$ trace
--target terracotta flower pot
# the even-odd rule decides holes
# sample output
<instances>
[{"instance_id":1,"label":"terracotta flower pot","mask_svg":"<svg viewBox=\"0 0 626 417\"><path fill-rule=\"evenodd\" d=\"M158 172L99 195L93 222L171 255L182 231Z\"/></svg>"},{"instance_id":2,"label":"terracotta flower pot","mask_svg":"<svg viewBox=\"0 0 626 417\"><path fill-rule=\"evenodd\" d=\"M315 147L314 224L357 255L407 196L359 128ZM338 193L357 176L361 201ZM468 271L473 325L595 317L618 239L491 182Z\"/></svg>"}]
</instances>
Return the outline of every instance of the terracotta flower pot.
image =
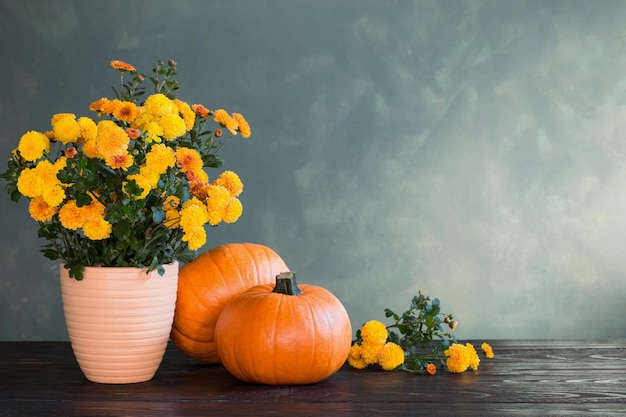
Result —
<instances>
[{"instance_id":1,"label":"terracotta flower pot","mask_svg":"<svg viewBox=\"0 0 626 417\"><path fill-rule=\"evenodd\" d=\"M160 365L166 348L173 320L177 288L178 262L165 266L166 273L161 277L155 270L148 274L143 269L128 267L85 267L83 280L79 281L69 277L68 270L60 266L60 279L65 318L71 344L77 361L86 378L94 382L115 384L144 382L152 378Z\"/></svg>"}]
</instances>

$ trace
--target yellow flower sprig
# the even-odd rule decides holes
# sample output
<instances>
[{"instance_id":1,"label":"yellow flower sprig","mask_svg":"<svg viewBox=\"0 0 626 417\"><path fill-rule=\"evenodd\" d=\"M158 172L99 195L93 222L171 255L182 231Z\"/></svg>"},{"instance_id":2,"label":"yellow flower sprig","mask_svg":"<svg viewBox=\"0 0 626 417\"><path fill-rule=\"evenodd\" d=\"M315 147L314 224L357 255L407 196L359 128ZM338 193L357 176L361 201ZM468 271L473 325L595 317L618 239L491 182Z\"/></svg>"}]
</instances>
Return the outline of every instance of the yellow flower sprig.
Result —
<instances>
[{"instance_id":1,"label":"yellow flower sprig","mask_svg":"<svg viewBox=\"0 0 626 417\"><path fill-rule=\"evenodd\" d=\"M385 370L397 370L434 375L438 368L445 369L452 373L462 373L469 369L477 370L481 360L472 343L460 344L450 333L442 331L444 325L453 331L459 323L450 316L440 312L438 299L431 300L420 292L418 296L413 297L410 309L399 315L388 309L384 311L387 317L394 317L395 323L388 325L376 320L367 321L356 333L356 339L351 347L348 362L353 368L362 369L370 365L378 365ZM481 348L486 358L494 358L493 350L489 344L483 343Z\"/></svg>"},{"instance_id":2,"label":"yellow flower sprig","mask_svg":"<svg viewBox=\"0 0 626 417\"><path fill-rule=\"evenodd\" d=\"M85 265L134 266L163 271L162 265L176 260L187 262L193 258L191 252L206 244L206 226L235 222L243 212L239 196L243 190L243 183L235 172L225 171L211 182L205 168L220 168L222 161L216 154L234 136L250 137L252 129L240 113L230 114L223 109L213 111L201 104L190 105L172 95L181 85L173 78L176 74L176 61L157 62L150 77L137 73L135 67L122 61L113 60L109 65L120 73L120 88L114 89L115 97L96 100L89 107L96 117L59 113L52 116L50 130L43 132L32 130L22 135L9 160L7 171L0 175L7 183L6 189L14 202L23 197L29 198L29 215L40 224L39 236L48 240L41 251L50 259L63 261L73 277L80 279ZM143 82L147 78L153 83L154 93L139 101L144 92ZM223 136L223 129L227 129L232 135ZM124 82L124 76L130 76L130 81Z\"/></svg>"}]
</instances>

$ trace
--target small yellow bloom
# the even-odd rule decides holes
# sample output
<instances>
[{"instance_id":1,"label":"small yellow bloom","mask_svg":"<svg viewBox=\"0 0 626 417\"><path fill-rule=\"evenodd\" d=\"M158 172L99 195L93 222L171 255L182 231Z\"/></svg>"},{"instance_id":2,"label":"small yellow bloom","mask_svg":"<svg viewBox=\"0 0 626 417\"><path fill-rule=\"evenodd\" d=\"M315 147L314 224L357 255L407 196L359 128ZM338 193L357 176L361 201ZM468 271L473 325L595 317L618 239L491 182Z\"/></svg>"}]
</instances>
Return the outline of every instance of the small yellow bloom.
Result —
<instances>
[{"instance_id":1,"label":"small yellow bloom","mask_svg":"<svg viewBox=\"0 0 626 417\"><path fill-rule=\"evenodd\" d=\"M177 112L178 109L176 107L168 97L162 94L158 93L159 94L154 94L148 97L144 103L143 107L143 111L148 113L157 119L163 116Z\"/></svg>"},{"instance_id":2,"label":"small yellow bloom","mask_svg":"<svg viewBox=\"0 0 626 417\"><path fill-rule=\"evenodd\" d=\"M363 358L361 352L362 354L361 346L355 343L351 347L349 352L348 361L349 365L357 369L364 369L368 365Z\"/></svg>"},{"instance_id":3,"label":"small yellow bloom","mask_svg":"<svg viewBox=\"0 0 626 417\"><path fill-rule=\"evenodd\" d=\"M466 343L466 347L469 358L469 366L473 371L477 370L480 362L480 360L476 351L473 345L469 343Z\"/></svg>"},{"instance_id":4,"label":"small yellow bloom","mask_svg":"<svg viewBox=\"0 0 626 417\"><path fill-rule=\"evenodd\" d=\"M97 126L95 122L91 119L87 117L80 117L77 121L80 131L80 138L83 141L95 140L97 136Z\"/></svg>"},{"instance_id":5,"label":"small yellow bloom","mask_svg":"<svg viewBox=\"0 0 626 417\"><path fill-rule=\"evenodd\" d=\"M151 185L149 179L144 176L140 174L135 174L127 176L128 180L134 180L137 185L142 191L140 195L133 196L134 199L139 200L145 199L148 195L151 189ZM126 188L127 182L125 182L123 186L124 193L126 193Z\"/></svg>"},{"instance_id":6,"label":"small yellow bloom","mask_svg":"<svg viewBox=\"0 0 626 417\"><path fill-rule=\"evenodd\" d=\"M243 190L243 184L238 176L235 172L231 171L224 171L213 183L216 185L220 185L226 188L230 193L232 197L236 197L240 195Z\"/></svg>"},{"instance_id":7,"label":"small yellow bloom","mask_svg":"<svg viewBox=\"0 0 626 417\"><path fill-rule=\"evenodd\" d=\"M378 355L378 364L385 370L390 371L396 368L404 363L404 352L400 346L392 342L387 342L383 346Z\"/></svg>"},{"instance_id":8,"label":"small yellow bloom","mask_svg":"<svg viewBox=\"0 0 626 417\"><path fill-rule=\"evenodd\" d=\"M378 362L378 357L385 343L379 344L381 343L370 343L364 340L361 345L361 354L363 361L367 364L373 364Z\"/></svg>"},{"instance_id":9,"label":"small yellow bloom","mask_svg":"<svg viewBox=\"0 0 626 417\"><path fill-rule=\"evenodd\" d=\"M66 196L65 190L59 182L58 184L51 184L43 189L42 197L46 203L52 207L56 207L60 205L65 200Z\"/></svg>"},{"instance_id":10,"label":"small yellow bloom","mask_svg":"<svg viewBox=\"0 0 626 417\"><path fill-rule=\"evenodd\" d=\"M44 181L35 169L26 168L20 172L17 182L17 189L23 196L31 198L37 197L42 195L44 187Z\"/></svg>"},{"instance_id":11,"label":"small yellow bloom","mask_svg":"<svg viewBox=\"0 0 626 417\"><path fill-rule=\"evenodd\" d=\"M164 224L167 228L172 229L179 227L180 221L180 215L177 209L170 209L165 211L165 217Z\"/></svg>"},{"instance_id":12,"label":"small yellow bloom","mask_svg":"<svg viewBox=\"0 0 626 417\"><path fill-rule=\"evenodd\" d=\"M176 196L173 195L169 195L165 200L163 204L163 208L165 211L172 210L177 210L180 205L180 198Z\"/></svg>"},{"instance_id":13,"label":"small yellow bloom","mask_svg":"<svg viewBox=\"0 0 626 417\"><path fill-rule=\"evenodd\" d=\"M470 365L470 356L467 348L463 345L457 343L453 343L449 348L444 351L444 353L447 357L446 364L449 372L456 373L460 373L465 372Z\"/></svg>"},{"instance_id":14,"label":"small yellow bloom","mask_svg":"<svg viewBox=\"0 0 626 417\"><path fill-rule=\"evenodd\" d=\"M487 343L483 343L481 346L481 348L487 359L488 358L493 358L494 356L494 354L491 346Z\"/></svg>"},{"instance_id":15,"label":"small yellow bloom","mask_svg":"<svg viewBox=\"0 0 626 417\"><path fill-rule=\"evenodd\" d=\"M44 154L50 152L50 141L46 135L42 133L34 131L29 131L23 135L19 141L18 150L22 158L31 162L40 159Z\"/></svg>"},{"instance_id":16,"label":"small yellow bloom","mask_svg":"<svg viewBox=\"0 0 626 417\"><path fill-rule=\"evenodd\" d=\"M360 330L362 340L365 342L382 345L387 341L388 331L386 327L382 322L376 320L372 320L365 323Z\"/></svg>"},{"instance_id":17,"label":"small yellow bloom","mask_svg":"<svg viewBox=\"0 0 626 417\"><path fill-rule=\"evenodd\" d=\"M112 230L112 225L102 217L97 217L86 222L83 227L83 231L85 234L85 236L91 240L102 240L107 238L111 236Z\"/></svg>"},{"instance_id":18,"label":"small yellow bloom","mask_svg":"<svg viewBox=\"0 0 626 417\"><path fill-rule=\"evenodd\" d=\"M218 185L209 185L206 189L208 196L206 200L209 218L208 222L213 226L217 225L223 220L226 208L231 198L230 194L226 188Z\"/></svg>"},{"instance_id":19,"label":"small yellow bloom","mask_svg":"<svg viewBox=\"0 0 626 417\"><path fill-rule=\"evenodd\" d=\"M130 139L126 133L125 130L118 126L115 122L108 120L102 120L97 125L98 129L97 138L96 137L98 151L102 158L106 158L107 156L123 154L127 152L128 146Z\"/></svg>"},{"instance_id":20,"label":"small yellow bloom","mask_svg":"<svg viewBox=\"0 0 626 417\"><path fill-rule=\"evenodd\" d=\"M236 198L231 198L228 203L224 211L223 218L224 223L232 223L236 222L241 215L243 210L242 204L240 200Z\"/></svg>"},{"instance_id":21,"label":"small yellow bloom","mask_svg":"<svg viewBox=\"0 0 626 417\"><path fill-rule=\"evenodd\" d=\"M163 137L167 140L172 140L185 134L186 132L185 122L179 115L175 114L167 114L159 119L158 123L161 127L163 131Z\"/></svg>"},{"instance_id":22,"label":"small yellow bloom","mask_svg":"<svg viewBox=\"0 0 626 417\"><path fill-rule=\"evenodd\" d=\"M59 219L63 227L69 230L76 230L82 227L86 221L85 210L77 206L75 200L70 200L61 207L58 213Z\"/></svg>"},{"instance_id":23,"label":"small yellow bloom","mask_svg":"<svg viewBox=\"0 0 626 417\"><path fill-rule=\"evenodd\" d=\"M155 144L146 155L146 165L148 169L159 174L166 173L167 169L174 166L176 161L175 154L171 147L161 144Z\"/></svg>"},{"instance_id":24,"label":"small yellow bloom","mask_svg":"<svg viewBox=\"0 0 626 417\"><path fill-rule=\"evenodd\" d=\"M68 113L60 113L52 116L51 122L53 129L54 138L64 144L77 141L81 134L81 130L74 114Z\"/></svg>"},{"instance_id":25,"label":"small yellow bloom","mask_svg":"<svg viewBox=\"0 0 626 417\"><path fill-rule=\"evenodd\" d=\"M173 102L177 107L180 115L183 119L185 124L186 131L190 131L195 124L195 118L196 114L188 104L178 99L174 99Z\"/></svg>"},{"instance_id":26,"label":"small yellow bloom","mask_svg":"<svg viewBox=\"0 0 626 417\"><path fill-rule=\"evenodd\" d=\"M37 221L42 222L50 221L54 215L57 211L56 207L48 205L42 197L35 197L30 201L29 208L29 213L33 219Z\"/></svg>"}]
</instances>

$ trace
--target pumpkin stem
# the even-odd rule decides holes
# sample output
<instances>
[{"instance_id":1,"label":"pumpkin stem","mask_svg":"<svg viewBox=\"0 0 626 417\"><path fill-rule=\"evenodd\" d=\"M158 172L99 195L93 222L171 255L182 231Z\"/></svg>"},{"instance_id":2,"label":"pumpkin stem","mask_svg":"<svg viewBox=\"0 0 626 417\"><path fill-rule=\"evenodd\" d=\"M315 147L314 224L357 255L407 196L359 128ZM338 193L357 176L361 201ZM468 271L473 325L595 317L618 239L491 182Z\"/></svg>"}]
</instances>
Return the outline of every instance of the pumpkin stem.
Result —
<instances>
[{"instance_id":1,"label":"pumpkin stem","mask_svg":"<svg viewBox=\"0 0 626 417\"><path fill-rule=\"evenodd\" d=\"M295 273L288 271L290 272L283 272L276 276L276 284L272 292L277 293L288 295L298 295L302 293L302 292L298 286L296 280Z\"/></svg>"}]
</instances>

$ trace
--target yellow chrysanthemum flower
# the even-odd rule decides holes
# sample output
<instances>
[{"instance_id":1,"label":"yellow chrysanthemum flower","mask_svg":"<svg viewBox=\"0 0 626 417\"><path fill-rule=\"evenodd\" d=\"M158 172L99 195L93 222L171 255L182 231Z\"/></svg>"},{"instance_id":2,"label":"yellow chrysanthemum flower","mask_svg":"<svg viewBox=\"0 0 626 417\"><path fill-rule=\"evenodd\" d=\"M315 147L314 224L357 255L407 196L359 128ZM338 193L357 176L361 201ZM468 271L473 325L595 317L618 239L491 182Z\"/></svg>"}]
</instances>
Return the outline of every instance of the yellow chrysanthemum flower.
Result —
<instances>
[{"instance_id":1,"label":"yellow chrysanthemum flower","mask_svg":"<svg viewBox=\"0 0 626 417\"><path fill-rule=\"evenodd\" d=\"M46 187L43 190L42 196L45 202L52 207L56 207L60 205L65 200L66 196L65 189L60 184L53 184Z\"/></svg>"},{"instance_id":2,"label":"yellow chrysanthemum flower","mask_svg":"<svg viewBox=\"0 0 626 417\"><path fill-rule=\"evenodd\" d=\"M207 208L201 201L196 198L192 198L183 204L182 208L180 211L181 221L181 226L183 229L196 227L204 225L208 220L208 215Z\"/></svg>"},{"instance_id":3,"label":"yellow chrysanthemum flower","mask_svg":"<svg viewBox=\"0 0 626 417\"><path fill-rule=\"evenodd\" d=\"M86 220L85 212L82 208L77 206L75 200L70 200L61 207L58 213L58 216L62 226L69 230L76 230L80 228L85 224Z\"/></svg>"},{"instance_id":4,"label":"yellow chrysanthemum flower","mask_svg":"<svg viewBox=\"0 0 626 417\"><path fill-rule=\"evenodd\" d=\"M114 122L109 120L102 120L97 124L98 130L96 141L97 141L98 153L104 158L113 155L119 155L127 152L128 146L130 140L125 131Z\"/></svg>"},{"instance_id":5,"label":"yellow chrysanthemum flower","mask_svg":"<svg viewBox=\"0 0 626 417\"><path fill-rule=\"evenodd\" d=\"M201 248L206 242L206 230L202 227L195 227L186 231L183 235L182 240L187 242L190 250L197 250Z\"/></svg>"},{"instance_id":6,"label":"yellow chrysanthemum flower","mask_svg":"<svg viewBox=\"0 0 626 417\"><path fill-rule=\"evenodd\" d=\"M81 130L74 114L68 113L60 113L52 116L51 122L53 129L54 138L64 144L75 142L77 141L81 134Z\"/></svg>"},{"instance_id":7,"label":"yellow chrysanthemum flower","mask_svg":"<svg viewBox=\"0 0 626 417\"><path fill-rule=\"evenodd\" d=\"M251 135L251 131L250 127L248 123L242 115L238 113L233 113L232 115L233 119L237 122L238 126L238 129L241 134L243 138L249 138Z\"/></svg>"},{"instance_id":8,"label":"yellow chrysanthemum flower","mask_svg":"<svg viewBox=\"0 0 626 417\"><path fill-rule=\"evenodd\" d=\"M35 161L43 157L44 153L48 153L50 150L50 140L45 134L35 131L30 131L22 135L17 148L21 157L30 162Z\"/></svg>"},{"instance_id":9,"label":"yellow chrysanthemum flower","mask_svg":"<svg viewBox=\"0 0 626 417\"><path fill-rule=\"evenodd\" d=\"M355 343L351 347L349 352L348 361L349 365L357 369L364 369L368 364L364 360L361 354L361 346Z\"/></svg>"},{"instance_id":10,"label":"yellow chrysanthemum flower","mask_svg":"<svg viewBox=\"0 0 626 417\"><path fill-rule=\"evenodd\" d=\"M224 211L223 218L224 223L233 223L237 221L241 215L243 210L243 206L240 200L236 198L231 198L228 203Z\"/></svg>"},{"instance_id":11,"label":"yellow chrysanthemum flower","mask_svg":"<svg viewBox=\"0 0 626 417\"><path fill-rule=\"evenodd\" d=\"M161 174L165 173L167 169L174 166L176 162L175 152L170 147L163 144L157 144L152 146L150 150L146 155L146 166L152 171Z\"/></svg>"},{"instance_id":12,"label":"yellow chrysanthemum flower","mask_svg":"<svg viewBox=\"0 0 626 417\"><path fill-rule=\"evenodd\" d=\"M35 169L25 168L20 174L17 181L17 188L20 193L26 197L32 198L40 196L43 192L44 186L44 181Z\"/></svg>"},{"instance_id":13,"label":"yellow chrysanthemum flower","mask_svg":"<svg viewBox=\"0 0 626 417\"><path fill-rule=\"evenodd\" d=\"M378 355L378 364L385 370L390 371L396 368L404 363L404 352L400 346L392 342L387 342L380 351Z\"/></svg>"},{"instance_id":14,"label":"yellow chrysanthemum flower","mask_svg":"<svg viewBox=\"0 0 626 417\"><path fill-rule=\"evenodd\" d=\"M151 189L157 189L161 174L151 169L151 167L145 165L141 167L140 168L139 174L148 180Z\"/></svg>"},{"instance_id":15,"label":"yellow chrysanthemum flower","mask_svg":"<svg viewBox=\"0 0 626 417\"><path fill-rule=\"evenodd\" d=\"M97 135L97 126L95 122L91 119L87 117L80 117L77 121L80 131L80 140L85 141L94 140Z\"/></svg>"},{"instance_id":16,"label":"yellow chrysanthemum flower","mask_svg":"<svg viewBox=\"0 0 626 417\"><path fill-rule=\"evenodd\" d=\"M34 220L41 222L46 222L51 220L54 215L57 211L56 207L48 205L42 197L35 197L30 201L29 206L29 213Z\"/></svg>"},{"instance_id":17,"label":"yellow chrysanthemum flower","mask_svg":"<svg viewBox=\"0 0 626 417\"><path fill-rule=\"evenodd\" d=\"M163 205L163 210L167 211L172 210L177 210L180 205L180 198L176 196L172 195L170 195L164 200Z\"/></svg>"},{"instance_id":18,"label":"yellow chrysanthemum flower","mask_svg":"<svg viewBox=\"0 0 626 417\"><path fill-rule=\"evenodd\" d=\"M146 99L143 106L143 111L148 113L152 115L153 117L158 118L162 117L166 115L174 113L178 111L177 107L175 106L169 98L162 94L153 94Z\"/></svg>"},{"instance_id":19,"label":"yellow chrysanthemum flower","mask_svg":"<svg viewBox=\"0 0 626 417\"><path fill-rule=\"evenodd\" d=\"M384 345L384 343L380 344L381 343L371 343L364 341L361 344L361 356L363 360L367 365L374 364L378 362L378 356L380 352Z\"/></svg>"},{"instance_id":20,"label":"yellow chrysanthemum flower","mask_svg":"<svg viewBox=\"0 0 626 417\"><path fill-rule=\"evenodd\" d=\"M230 134L236 135L238 127L237 121L232 117L223 109L217 109L214 114L214 121L220 124L228 129L232 133Z\"/></svg>"},{"instance_id":21,"label":"yellow chrysanthemum flower","mask_svg":"<svg viewBox=\"0 0 626 417\"><path fill-rule=\"evenodd\" d=\"M172 229L178 228L180 224L180 215L177 209L170 209L165 211L165 217L164 224L167 228Z\"/></svg>"},{"instance_id":22,"label":"yellow chrysanthemum flower","mask_svg":"<svg viewBox=\"0 0 626 417\"><path fill-rule=\"evenodd\" d=\"M91 240L101 240L106 239L111 236L112 230L112 225L102 217L96 217L98 218L91 219L85 223L82 229L85 234L85 236Z\"/></svg>"},{"instance_id":23,"label":"yellow chrysanthemum flower","mask_svg":"<svg viewBox=\"0 0 626 417\"><path fill-rule=\"evenodd\" d=\"M367 322L362 326L360 330L361 336L364 342L383 345L387 341L388 335L388 331L386 327L382 322L376 320L372 320Z\"/></svg>"},{"instance_id":24,"label":"yellow chrysanthemum flower","mask_svg":"<svg viewBox=\"0 0 626 417\"><path fill-rule=\"evenodd\" d=\"M444 351L444 353L447 357L446 364L449 372L456 373L460 373L465 372L470 365L470 356L467 348L463 345L457 343L453 343L449 348Z\"/></svg>"},{"instance_id":25,"label":"yellow chrysanthemum flower","mask_svg":"<svg viewBox=\"0 0 626 417\"><path fill-rule=\"evenodd\" d=\"M160 118L158 122L161 127L163 131L163 137L167 140L171 140L181 136L186 133L186 129L184 120L180 116L176 114L167 114Z\"/></svg>"},{"instance_id":26,"label":"yellow chrysanthemum flower","mask_svg":"<svg viewBox=\"0 0 626 417\"><path fill-rule=\"evenodd\" d=\"M82 150L85 155L90 158L100 158L101 156L100 152L99 152L97 140L95 138L93 139L87 140L82 146Z\"/></svg>"},{"instance_id":27,"label":"yellow chrysanthemum flower","mask_svg":"<svg viewBox=\"0 0 626 417\"><path fill-rule=\"evenodd\" d=\"M240 195L243 190L243 184L238 176L235 172L231 171L226 171L220 174L219 178L214 181L214 185L220 185L224 187L228 190L232 197L236 197Z\"/></svg>"},{"instance_id":28,"label":"yellow chrysanthemum flower","mask_svg":"<svg viewBox=\"0 0 626 417\"><path fill-rule=\"evenodd\" d=\"M209 185L207 188L207 192L208 196L206 202L209 214L209 218L208 222L213 226L219 224L223 219L226 208L231 198L230 194L226 188L218 185Z\"/></svg>"},{"instance_id":29,"label":"yellow chrysanthemum flower","mask_svg":"<svg viewBox=\"0 0 626 417\"><path fill-rule=\"evenodd\" d=\"M473 371L477 370L480 362L480 360L476 351L473 345L469 343L466 343L467 355L468 353L469 361L469 366Z\"/></svg>"},{"instance_id":30,"label":"yellow chrysanthemum flower","mask_svg":"<svg viewBox=\"0 0 626 417\"><path fill-rule=\"evenodd\" d=\"M134 180L138 187L142 190L141 194L132 197L137 200L141 200L147 197L152 188L149 179L144 176L140 174L134 174L127 177L128 181ZM127 182L124 182L123 187L124 192L128 195L126 191L126 186Z\"/></svg>"},{"instance_id":31,"label":"yellow chrysanthemum flower","mask_svg":"<svg viewBox=\"0 0 626 417\"><path fill-rule=\"evenodd\" d=\"M190 131L194 127L196 114L189 105L189 104L183 101L178 99L174 99L173 102L178 109L179 114L180 114L184 121L186 131Z\"/></svg>"},{"instance_id":32,"label":"yellow chrysanthemum flower","mask_svg":"<svg viewBox=\"0 0 626 417\"><path fill-rule=\"evenodd\" d=\"M483 343L481 346L481 348L486 357L486 358L490 358L490 359L494 357L494 354L491 346L487 343Z\"/></svg>"},{"instance_id":33,"label":"yellow chrysanthemum flower","mask_svg":"<svg viewBox=\"0 0 626 417\"><path fill-rule=\"evenodd\" d=\"M163 129L159 123L155 121L150 121L145 124L143 128L146 135L145 139L146 143L161 143L162 139L160 138L164 135Z\"/></svg>"}]
</instances>

